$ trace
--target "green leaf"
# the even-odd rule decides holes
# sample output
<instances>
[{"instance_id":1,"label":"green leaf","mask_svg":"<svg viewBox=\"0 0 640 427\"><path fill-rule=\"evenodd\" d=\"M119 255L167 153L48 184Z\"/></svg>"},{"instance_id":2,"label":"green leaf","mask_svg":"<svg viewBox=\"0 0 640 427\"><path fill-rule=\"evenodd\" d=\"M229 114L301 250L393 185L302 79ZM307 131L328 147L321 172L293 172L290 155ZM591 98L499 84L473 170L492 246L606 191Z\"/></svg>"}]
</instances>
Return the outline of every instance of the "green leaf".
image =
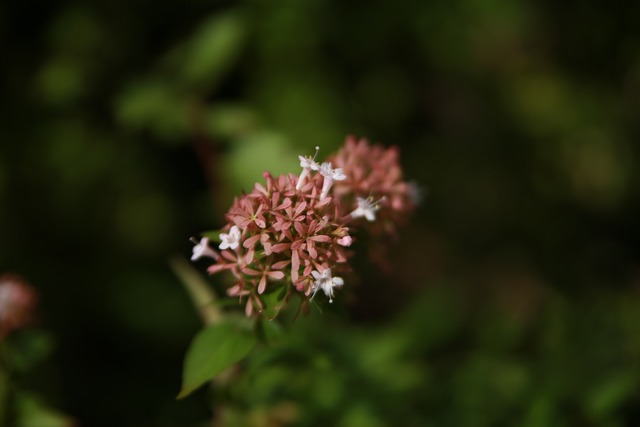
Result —
<instances>
[{"instance_id":1,"label":"green leaf","mask_svg":"<svg viewBox=\"0 0 640 427\"><path fill-rule=\"evenodd\" d=\"M284 336L284 332L282 326L275 320L269 320L264 318L259 320L256 324L256 332L261 340L265 342L270 345L277 344L283 341Z\"/></svg>"},{"instance_id":2,"label":"green leaf","mask_svg":"<svg viewBox=\"0 0 640 427\"><path fill-rule=\"evenodd\" d=\"M169 82L161 79L149 79L134 83L121 93L116 102L116 112L118 120L124 125L137 129L149 129L161 138L170 140L181 138L188 130L188 110L186 102Z\"/></svg>"},{"instance_id":3,"label":"green leaf","mask_svg":"<svg viewBox=\"0 0 640 427\"><path fill-rule=\"evenodd\" d=\"M208 327L202 330L196 335L189 348L185 359L182 388L177 398L182 399L226 369L242 359L247 355L256 343L255 337L249 331L242 328L237 324L227 322Z\"/></svg>"},{"instance_id":4,"label":"green leaf","mask_svg":"<svg viewBox=\"0 0 640 427\"><path fill-rule=\"evenodd\" d=\"M244 45L245 33L245 26L242 16L232 11L225 14L217 15L205 22L185 47L185 51L180 60L180 65L182 69L182 74L185 81L196 84L215 84L226 71L234 64Z\"/></svg>"},{"instance_id":5,"label":"green leaf","mask_svg":"<svg viewBox=\"0 0 640 427\"><path fill-rule=\"evenodd\" d=\"M282 287L275 291L262 295L261 299L264 304L264 308L262 312L262 316L269 320L273 320L279 313L286 303L285 299L287 292L286 287Z\"/></svg>"},{"instance_id":6,"label":"green leaf","mask_svg":"<svg viewBox=\"0 0 640 427\"><path fill-rule=\"evenodd\" d=\"M208 135L219 138L235 140L244 138L259 129L259 121L256 113L246 106L239 104L231 104L217 103L208 108L204 118L204 126Z\"/></svg>"},{"instance_id":7,"label":"green leaf","mask_svg":"<svg viewBox=\"0 0 640 427\"><path fill-rule=\"evenodd\" d=\"M54 345L52 337L44 331L36 329L28 329L12 335L7 343L5 358L7 359L12 369L18 372L26 372L32 369L48 357L52 350Z\"/></svg>"},{"instance_id":8,"label":"green leaf","mask_svg":"<svg viewBox=\"0 0 640 427\"><path fill-rule=\"evenodd\" d=\"M637 386L637 377L633 371L623 371L611 376L591 390L586 399L586 411L594 420L603 419L610 415L631 398Z\"/></svg>"},{"instance_id":9,"label":"green leaf","mask_svg":"<svg viewBox=\"0 0 640 427\"><path fill-rule=\"evenodd\" d=\"M73 419L57 411L50 408L41 402L39 398L29 393L22 393L16 396L17 423L15 424L20 427L69 427L75 424Z\"/></svg>"},{"instance_id":10,"label":"green leaf","mask_svg":"<svg viewBox=\"0 0 640 427\"><path fill-rule=\"evenodd\" d=\"M230 188L240 190L252 189L256 182L263 182L262 174L266 169L274 176L287 173L298 168L296 151L292 146L291 141L284 135L276 132L266 131L257 131L245 135L242 139L236 140L230 150L226 152L222 160L221 171L227 178Z\"/></svg>"}]
</instances>

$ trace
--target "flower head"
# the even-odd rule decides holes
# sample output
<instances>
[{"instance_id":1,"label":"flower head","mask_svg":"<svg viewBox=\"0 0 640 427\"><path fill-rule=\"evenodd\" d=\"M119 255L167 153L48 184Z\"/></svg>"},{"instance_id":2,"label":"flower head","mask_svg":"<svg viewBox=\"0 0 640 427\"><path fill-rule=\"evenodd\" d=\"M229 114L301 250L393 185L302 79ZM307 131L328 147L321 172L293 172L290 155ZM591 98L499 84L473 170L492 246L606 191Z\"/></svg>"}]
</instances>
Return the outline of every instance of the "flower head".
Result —
<instances>
[{"instance_id":1,"label":"flower head","mask_svg":"<svg viewBox=\"0 0 640 427\"><path fill-rule=\"evenodd\" d=\"M319 174L313 174L298 190L295 185L300 182L295 175L283 175L276 178L265 172L266 185L256 184L252 192L236 198L226 217L228 222L223 229L230 231L220 234L221 239L219 259L207 269L210 274L229 272L234 278L234 282L227 292L229 296L234 296L246 301L245 312L249 315L264 313L269 300L266 296L282 288L286 289L286 301L291 293L298 293L306 302L314 285L313 270L328 270L346 262L351 253L344 247L351 244L351 238L343 216L335 215L340 210L331 198L319 199L324 178ZM333 285L337 286L341 279L337 278ZM253 219L259 217L260 224Z\"/></svg>"},{"instance_id":2,"label":"flower head","mask_svg":"<svg viewBox=\"0 0 640 427\"><path fill-rule=\"evenodd\" d=\"M334 294L332 289L335 287L339 287L343 286L344 282L342 278L338 277L332 277L330 268L325 268L322 272L312 271L312 275L315 281L311 289L312 293L312 298L314 297L318 290L322 290L329 299L329 302L332 303Z\"/></svg>"},{"instance_id":3,"label":"flower head","mask_svg":"<svg viewBox=\"0 0 640 427\"><path fill-rule=\"evenodd\" d=\"M234 224L230 229L229 233L220 233L220 237L222 241L218 247L222 250L229 248L231 249L235 249L238 247L241 235L239 228Z\"/></svg>"},{"instance_id":4,"label":"flower head","mask_svg":"<svg viewBox=\"0 0 640 427\"><path fill-rule=\"evenodd\" d=\"M278 300L276 312L295 294L301 296L303 308L321 290L332 303L336 288L344 285L342 277L333 277L332 272L348 270L346 264L353 253L349 248L355 240L350 231L366 226L374 237L392 232L395 225L411 211L414 205L411 186L403 181L396 148L369 145L367 141L348 138L344 147L326 162L317 163L318 146L314 157L298 156L302 170L300 176L288 174L275 177L266 171L263 175L265 183L256 183L252 191L236 197L225 217L227 221L220 236L219 254L209 247L207 238L195 243L192 260L207 256L216 261L206 269L211 274L225 272L233 278L227 289L227 295L240 298L245 305L245 315L273 313L274 300ZM368 222L353 220L364 217Z\"/></svg>"}]
</instances>

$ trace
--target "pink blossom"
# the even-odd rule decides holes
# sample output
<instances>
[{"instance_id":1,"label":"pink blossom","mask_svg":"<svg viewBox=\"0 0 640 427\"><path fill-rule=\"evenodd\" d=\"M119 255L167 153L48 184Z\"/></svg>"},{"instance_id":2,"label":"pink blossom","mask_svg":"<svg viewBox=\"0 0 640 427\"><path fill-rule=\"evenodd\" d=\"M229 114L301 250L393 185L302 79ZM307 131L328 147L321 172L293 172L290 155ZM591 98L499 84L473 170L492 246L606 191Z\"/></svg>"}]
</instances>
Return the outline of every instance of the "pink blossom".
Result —
<instances>
[{"instance_id":1,"label":"pink blossom","mask_svg":"<svg viewBox=\"0 0 640 427\"><path fill-rule=\"evenodd\" d=\"M239 298L245 305L245 315L252 316L264 313L267 302L273 299L265 297L284 289L283 301L288 302L293 294L301 295L304 308L320 289L332 303L335 289L344 285L343 277L336 277L333 273L349 271L348 262L353 253L350 248L354 240L352 232L364 227L374 237L391 232L402 223L415 207L415 190L403 180L397 149L368 144L366 140L349 137L337 154L321 164L316 162L317 148L314 157L299 156L302 171L299 177L293 174L274 176L267 172L263 174L264 182L256 183L252 191L236 198L225 217L227 223L222 227L220 251L216 258L209 253L208 241L201 241L194 249L194 259L209 255L215 262L207 268L210 275L228 271L234 278L233 285L226 290L229 296Z\"/></svg>"},{"instance_id":2,"label":"pink blossom","mask_svg":"<svg viewBox=\"0 0 640 427\"><path fill-rule=\"evenodd\" d=\"M37 296L36 291L19 276L8 274L0 276L0 340L13 331L23 328L31 323L34 313L37 300Z\"/></svg>"}]
</instances>

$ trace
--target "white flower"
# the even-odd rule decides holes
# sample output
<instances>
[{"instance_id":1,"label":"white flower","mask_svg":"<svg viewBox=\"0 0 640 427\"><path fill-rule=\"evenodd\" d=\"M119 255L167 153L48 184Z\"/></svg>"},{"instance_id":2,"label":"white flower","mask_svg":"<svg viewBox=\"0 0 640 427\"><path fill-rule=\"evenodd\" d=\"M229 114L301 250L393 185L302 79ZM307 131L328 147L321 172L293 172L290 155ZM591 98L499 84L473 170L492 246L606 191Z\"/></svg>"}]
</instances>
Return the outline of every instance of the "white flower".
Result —
<instances>
[{"instance_id":1,"label":"white flower","mask_svg":"<svg viewBox=\"0 0 640 427\"><path fill-rule=\"evenodd\" d=\"M296 188L298 191L304 183L304 181L309 174L311 170L318 171L320 166L315 160L319 150L319 146L316 146L316 152L313 158L308 156L298 156L300 161L300 165L303 169L297 183Z\"/></svg>"},{"instance_id":2,"label":"white flower","mask_svg":"<svg viewBox=\"0 0 640 427\"><path fill-rule=\"evenodd\" d=\"M239 228L235 225L231 227L229 234L221 233L220 237L222 241L219 246L220 250L228 249L226 248L234 249L238 247L241 234Z\"/></svg>"},{"instance_id":3,"label":"white flower","mask_svg":"<svg viewBox=\"0 0 640 427\"><path fill-rule=\"evenodd\" d=\"M193 254L190 261L195 261L202 257L209 257L217 260L219 257L218 253L213 250L213 249L209 247L209 240L207 237L203 237L199 242L193 238L192 241L195 245L193 248Z\"/></svg>"},{"instance_id":4,"label":"white flower","mask_svg":"<svg viewBox=\"0 0 640 427\"><path fill-rule=\"evenodd\" d=\"M379 208L378 202L373 202L373 199L370 197L366 198L356 197L357 201L358 207L350 214L352 218L364 217L371 222L375 220L375 213Z\"/></svg>"},{"instance_id":5,"label":"white flower","mask_svg":"<svg viewBox=\"0 0 640 427\"><path fill-rule=\"evenodd\" d=\"M315 282L311 290L313 291L312 300L318 290L322 290L329 299L329 302L332 303L333 299L333 288L343 286L344 282L342 278L338 277L331 277L331 268L326 268L321 273L317 271L312 271L312 274L315 280Z\"/></svg>"},{"instance_id":6,"label":"white flower","mask_svg":"<svg viewBox=\"0 0 640 427\"><path fill-rule=\"evenodd\" d=\"M329 191L332 185L334 180L337 181L345 180L346 176L343 172L342 168L332 169L332 164L329 162L324 162L320 167L319 172L324 176L323 186L320 198L322 200L327 197Z\"/></svg>"},{"instance_id":7,"label":"white flower","mask_svg":"<svg viewBox=\"0 0 640 427\"><path fill-rule=\"evenodd\" d=\"M326 178L332 179L337 181L346 179L346 175L343 172L341 168L332 169L332 164L329 162L323 162L319 169L320 173Z\"/></svg>"}]
</instances>

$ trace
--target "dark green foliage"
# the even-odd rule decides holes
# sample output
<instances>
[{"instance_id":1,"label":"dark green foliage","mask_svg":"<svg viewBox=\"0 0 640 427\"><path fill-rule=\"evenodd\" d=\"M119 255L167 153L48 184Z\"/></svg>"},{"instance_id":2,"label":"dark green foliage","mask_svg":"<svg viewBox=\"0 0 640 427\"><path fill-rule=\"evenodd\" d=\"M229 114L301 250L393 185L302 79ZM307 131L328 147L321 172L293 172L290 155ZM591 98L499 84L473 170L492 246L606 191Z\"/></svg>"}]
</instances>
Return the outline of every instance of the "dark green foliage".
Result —
<instances>
[{"instance_id":1,"label":"dark green foliage","mask_svg":"<svg viewBox=\"0 0 640 427\"><path fill-rule=\"evenodd\" d=\"M177 398L182 399L207 382L245 357L251 350L255 344L255 339L250 331L241 329L237 323L225 322L209 326L198 333L191 344L186 355L183 371L183 381L181 390Z\"/></svg>"},{"instance_id":2,"label":"dark green foliage","mask_svg":"<svg viewBox=\"0 0 640 427\"><path fill-rule=\"evenodd\" d=\"M39 327L55 338L50 342L37 337L13 346L23 352L10 375L0 369L0 409L18 380L21 394L11 396L13 408L58 408L84 426L205 426L211 409L223 425L452 426L640 426L639 184L640 128L640 7L638 2L536 2L493 0L366 2L282 0L153 2L95 1L22 2L11 0L0 3L0 37L2 47L0 137L0 272L22 275L40 291ZM317 144L325 155L340 145L348 132L400 147L407 177L424 187L424 205L383 256L373 261L362 255L333 305L306 318L285 312L283 325L262 320L254 326L258 342L252 351L211 394L212 406L201 392L176 402L183 357L192 338L203 326L168 264L169 256L190 256L189 236L219 227L234 195L251 187L265 169L276 174L298 171L297 154L311 154ZM222 297L220 276L209 282Z\"/></svg>"}]
</instances>

